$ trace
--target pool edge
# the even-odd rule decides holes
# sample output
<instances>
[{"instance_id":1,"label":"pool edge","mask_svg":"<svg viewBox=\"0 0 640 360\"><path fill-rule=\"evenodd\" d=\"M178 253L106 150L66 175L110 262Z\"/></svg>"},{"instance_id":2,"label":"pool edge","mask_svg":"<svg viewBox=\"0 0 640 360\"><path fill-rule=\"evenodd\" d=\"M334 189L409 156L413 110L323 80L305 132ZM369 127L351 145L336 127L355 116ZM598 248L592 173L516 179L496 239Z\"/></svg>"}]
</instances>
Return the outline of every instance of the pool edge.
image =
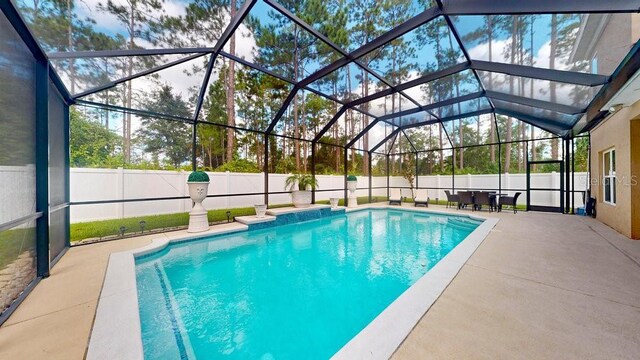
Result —
<instances>
[{"instance_id":1,"label":"pool edge","mask_svg":"<svg viewBox=\"0 0 640 360\"><path fill-rule=\"evenodd\" d=\"M367 205L349 209L347 212L371 209L396 209L415 212L424 212L473 218L484 221L479 226L415 283L399 296L381 313L332 357L332 359L369 359L389 358L421 318L429 309L498 222L499 218L488 218L471 214L459 214L425 208L409 208L386 205ZM144 356L136 282L135 265L135 258L151 254L162 250L170 244L211 236L237 232L248 231L249 226L237 223L231 223L213 227L204 233L180 233L152 239L151 243L139 248L110 254L109 260L98 303L93 326L90 335L86 359L91 360L114 359L143 360ZM437 280L437 287L433 288L430 282Z\"/></svg>"},{"instance_id":2,"label":"pool edge","mask_svg":"<svg viewBox=\"0 0 640 360\"><path fill-rule=\"evenodd\" d=\"M206 232L177 234L152 239L150 243L142 247L126 251L113 253L110 255L103 284L99 298L93 325L90 335L86 357L87 360L99 360L114 359L143 360L144 358L135 269L135 258L161 251L170 244L211 236L238 232L249 230L247 225L236 223L213 227Z\"/></svg>"},{"instance_id":3,"label":"pool edge","mask_svg":"<svg viewBox=\"0 0 640 360\"><path fill-rule=\"evenodd\" d=\"M482 243L498 222L500 218L489 218L472 214L467 217L483 220L481 224L432 268L397 298L363 329L337 352L330 358L335 360L350 359L389 359L410 333L418 322L437 300L468 260ZM453 215L450 213L442 212L442 214Z\"/></svg>"}]
</instances>

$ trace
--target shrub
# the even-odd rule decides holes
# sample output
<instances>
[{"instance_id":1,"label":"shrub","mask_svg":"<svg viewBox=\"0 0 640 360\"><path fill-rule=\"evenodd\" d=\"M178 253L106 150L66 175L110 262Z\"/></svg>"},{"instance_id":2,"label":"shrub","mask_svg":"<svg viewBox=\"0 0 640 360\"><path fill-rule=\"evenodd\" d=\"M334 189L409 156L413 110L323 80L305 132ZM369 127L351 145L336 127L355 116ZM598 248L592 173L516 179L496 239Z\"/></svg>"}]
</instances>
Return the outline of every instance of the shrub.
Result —
<instances>
[{"instance_id":1,"label":"shrub","mask_svg":"<svg viewBox=\"0 0 640 360\"><path fill-rule=\"evenodd\" d=\"M195 171L190 174L188 178L188 182L208 182L210 181L209 177L205 172L199 171Z\"/></svg>"},{"instance_id":2,"label":"shrub","mask_svg":"<svg viewBox=\"0 0 640 360\"><path fill-rule=\"evenodd\" d=\"M354 175L350 175L347 177L347 181L357 181L357 177Z\"/></svg>"},{"instance_id":3,"label":"shrub","mask_svg":"<svg viewBox=\"0 0 640 360\"><path fill-rule=\"evenodd\" d=\"M310 175L306 174L294 174L290 176L285 180L285 188L291 191L293 191L297 183L298 190L303 191L307 189L307 187L314 189L318 188L318 184L317 179Z\"/></svg>"}]
</instances>

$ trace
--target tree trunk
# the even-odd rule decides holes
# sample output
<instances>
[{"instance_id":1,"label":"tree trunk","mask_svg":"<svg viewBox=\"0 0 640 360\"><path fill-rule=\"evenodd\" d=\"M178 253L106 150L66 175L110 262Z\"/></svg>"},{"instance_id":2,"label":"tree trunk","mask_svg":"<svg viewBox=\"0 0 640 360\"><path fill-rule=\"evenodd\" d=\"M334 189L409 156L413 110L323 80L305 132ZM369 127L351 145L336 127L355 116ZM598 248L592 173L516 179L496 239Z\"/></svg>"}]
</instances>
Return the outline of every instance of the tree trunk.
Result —
<instances>
[{"instance_id":1,"label":"tree trunk","mask_svg":"<svg viewBox=\"0 0 640 360\"><path fill-rule=\"evenodd\" d=\"M305 141L304 143L303 141L303 155L302 159L304 172L307 173L308 169L307 164L308 166L308 145L309 143ZM303 134L307 135L306 134L306 125L302 125Z\"/></svg>"},{"instance_id":2,"label":"tree trunk","mask_svg":"<svg viewBox=\"0 0 640 360\"><path fill-rule=\"evenodd\" d=\"M459 167L461 170L464 169L464 147L463 149L464 143L464 124L463 119L459 119L459 138L460 136L459 143L460 148L459 151Z\"/></svg>"},{"instance_id":3,"label":"tree trunk","mask_svg":"<svg viewBox=\"0 0 640 360\"><path fill-rule=\"evenodd\" d=\"M131 157L131 112L126 112L123 123L123 147L124 163L130 163ZM134 5L132 3L129 20L129 49L132 50L135 48L134 35L135 37L135 12ZM127 81L126 102L126 108L132 108L132 81ZM133 57L129 57L128 60L127 75L130 76L133 74Z\"/></svg>"},{"instance_id":4,"label":"tree trunk","mask_svg":"<svg viewBox=\"0 0 640 360\"><path fill-rule=\"evenodd\" d=\"M492 62L492 52L493 24L493 20L491 16L487 16L488 46L488 50L489 62ZM496 134L495 121L492 120L490 123L490 143L492 144L496 142ZM490 145L490 160L492 164L495 163L495 158L496 152L495 145ZM488 77L489 89L493 90L492 81L492 72L488 72Z\"/></svg>"},{"instance_id":5,"label":"tree trunk","mask_svg":"<svg viewBox=\"0 0 640 360\"><path fill-rule=\"evenodd\" d=\"M235 61L230 59L229 58L229 63L227 75L227 91L226 98L227 124L230 126L235 126ZM226 134L227 136L226 161L228 162L233 160L235 145L235 130L232 128L227 128ZM235 55L236 46L235 31L229 40L229 51L231 55ZM233 19L236 15L236 0L230 0L230 17Z\"/></svg>"},{"instance_id":6,"label":"tree trunk","mask_svg":"<svg viewBox=\"0 0 640 360\"><path fill-rule=\"evenodd\" d=\"M443 173L444 171L444 161L443 142L443 128L442 124L439 124L439 146L440 152L439 150L440 156L440 172Z\"/></svg>"},{"instance_id":7,"label":"tree trunk","mask_svg":"<svg viewBox=\"0 0 640 360\"><path fill-rule=\"evenodd\" d=\"M67 33L68 47L67 51L72 52L73 50L73 39L72 35L73 27L73 17L71 5L71 0L67 0L67 10L68 24ZM75 69L75 62L73 58L69 59L70 79L71 86L70 87L70 91L72 95L75 94L75 84L76 80Z\"/></svg>"},{"instance_id":8,"label":"tree trunk","mask_svg":"<svg viewBox=\"0 0 640 360\"><path fill-rule=\"evenodd\" d=\"M362 136L363 143L363 147L365 151L364 155L363 168L363 174L367 177L369 174L369 167L368 165L370 161L369 156L368 149L369 151L369 146L368 131ZM363 69L362 73L363 81L363 97L367 97L369 93L368 88L369 84L368 75ZM369 125L369 121L368 116L362 115L364 120L362 126L363 130ZM363 109L367 112L369 111L368 102Z\"/></svg>"},{"instance_id":9,"label":"tree trunk","mask_svg":"<svg viewBox=\"0 0 640 360\"><path fill-rule=\"evenodd\" d=\"M504 171L509 172L511 164L511 150L512 130L512 118L508 116L506 121L505 150L505 162ZM518 26L519 16L513 16L512 26L511 43L511 63L515 65L515 59L517 47L517 40ZM514 80L512 76L509 83L510 89L510 93L513 94L514 92Z\"/></svg>"},{"instance_id":10,"label":"tree trunk","mask_svg":"<svg viewBox=\"0 0 640 360\"><path fill-rule=\"evenodd\" d=\"M459 153L459 167L461 170L464 169L464 126L462 117L459 121L460 126L459 129L459 148L460 146ZM456 98L460 96L459 86L458 82L454 80L455 81L454 85L456 94ZM452 41L452 37L449 35L449 42L450 48L454 48ZM460 103L457 103L458 113L460 116L461 112L461 107Z\"/></svg>"},{"instance_id":11,"label":"tree trunk","mask_svg":"<svg viewBox=\"0 0 640 360\"><path fill-rule=\"evenodd\" d=\"M555 69L555 61L557 49L557 15L552 13L551 22L551 35L550 46L549 69ZM551 155L554 160L558 158L558 139L556 138L552 140L552 144ZM551 82L550 87L550 102L555 103L556 101L556 84L553 82Z\"/></svg>"},{"instance_id":12,"label":"tree trunk","mask_svg":"<svg viewBox=\"0 0 640 360\"><path fill-rule=\"evenodd\" d=\"M296 170L300 173L300 152L299 135L298 112L298 93L294 98L294 105L293 109L294 113L294 144L294 149L296 166ZM297 23L294 27L294 67L294 79L298 82L299 68L298 40L298 28Z\"/></svg>"}]
</instances>

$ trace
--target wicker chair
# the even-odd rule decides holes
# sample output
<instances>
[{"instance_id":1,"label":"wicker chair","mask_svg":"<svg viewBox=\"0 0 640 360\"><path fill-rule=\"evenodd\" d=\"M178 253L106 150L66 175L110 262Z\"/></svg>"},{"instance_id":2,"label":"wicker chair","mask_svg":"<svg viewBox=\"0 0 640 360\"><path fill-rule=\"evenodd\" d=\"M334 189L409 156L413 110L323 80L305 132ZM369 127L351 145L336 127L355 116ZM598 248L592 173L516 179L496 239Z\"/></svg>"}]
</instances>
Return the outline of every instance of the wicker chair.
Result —
<instances>
[{"instance_id":1,"label":"wicker chair","mask_svg":"<svg viewBox=\"0 0 640 360\"><path fill-rule=\"evenodd\" d=\"M475 191L473 200L474 202L474 208L480 210L481 210L483 205L487 205L489 208L490 213L493 209L493 206L491 196L492 195L488 192L480 191L482 192L476 192Z\"/></svg>"},{"instance_id":2,"label":"wicker chair","mask_svg":"<svg viewBox=\"0 0 640 360\"><path fill-rule=\"evenodd\" d=\"M502 206L505 205L512 206L515 215L516 212L517 214L517 208L516 206L518 197L520 196L521 192L516 192L514 196L512 197L509 196L501 197L500 196L498 208L499 213L502 209Z\"/></svg>"},{"instance_id":3,"label":"wicker chair","mask_svg":"<svg viewBox=\"0 0 640 360\"><path fill-rule=\"evenodd\" d=\"M447 202L446 207L453 206L453 202L457 204L459 199L458 195L452 195L449 190L445 190L445 193L447 197Z\"/></svg>"},{"instance_id":4,"label":"wicker chair","mask_svg":"<svg viewBox=\"0 0 640 360\"><path fill-rule=\"evenodd\" d=\"M466 205L471 205L473 210L475 210L475 207L473 199L473 193L468 191L459 191L458 194L458 209L460 209L466 207Z\"/></svg>"}]
</instances>

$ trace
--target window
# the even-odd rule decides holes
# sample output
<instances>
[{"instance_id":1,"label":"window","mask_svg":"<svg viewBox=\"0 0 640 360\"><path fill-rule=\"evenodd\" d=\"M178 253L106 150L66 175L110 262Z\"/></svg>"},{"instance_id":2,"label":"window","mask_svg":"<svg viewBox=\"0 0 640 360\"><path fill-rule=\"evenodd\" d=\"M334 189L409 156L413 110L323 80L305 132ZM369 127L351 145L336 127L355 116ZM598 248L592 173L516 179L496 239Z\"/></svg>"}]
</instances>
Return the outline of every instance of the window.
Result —
<instances>
[{"instance_id":1,"label":"window","mask_svg":"<svg viewBox=\"0 0 640 360\"><path fill-rule=\"evenodd\" d=\"M603 157L603 184L604 202L610 204L615 205L616 201L616 184L615 161L615 149L611 149L604 152Z\"/></svg>"}]
</instances>

